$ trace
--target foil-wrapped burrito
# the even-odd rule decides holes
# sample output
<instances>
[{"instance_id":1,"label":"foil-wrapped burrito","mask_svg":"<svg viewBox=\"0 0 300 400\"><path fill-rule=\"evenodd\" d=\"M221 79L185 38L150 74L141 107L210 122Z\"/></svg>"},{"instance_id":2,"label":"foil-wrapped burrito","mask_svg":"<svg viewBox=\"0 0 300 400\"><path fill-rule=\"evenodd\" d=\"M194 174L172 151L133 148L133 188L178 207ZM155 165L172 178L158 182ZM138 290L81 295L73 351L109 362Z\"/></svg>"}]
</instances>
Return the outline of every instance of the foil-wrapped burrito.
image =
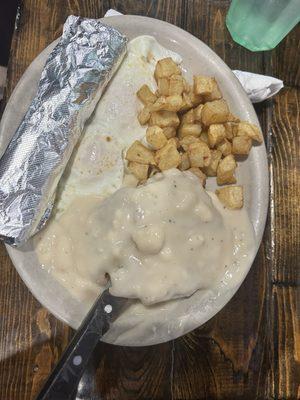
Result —
<instances>
[{"instance_id":1,"label":"foil-wrapped burrito","mask_svg":"<svg viewBox=\"0 0 300 400\"><path fill-rule=\"evenodd\" d=\"M70 16L66 21L61 39L49 56L43 70L36 95L0 161L0 238L9 244L17 246L22 244L42 226L50 215L55 191L60 178L83 129L85 121L89 118L101 96L104 89L120 64L126 52L127 38L115 29L96 20Z\"/></svg>"}]
</instances>

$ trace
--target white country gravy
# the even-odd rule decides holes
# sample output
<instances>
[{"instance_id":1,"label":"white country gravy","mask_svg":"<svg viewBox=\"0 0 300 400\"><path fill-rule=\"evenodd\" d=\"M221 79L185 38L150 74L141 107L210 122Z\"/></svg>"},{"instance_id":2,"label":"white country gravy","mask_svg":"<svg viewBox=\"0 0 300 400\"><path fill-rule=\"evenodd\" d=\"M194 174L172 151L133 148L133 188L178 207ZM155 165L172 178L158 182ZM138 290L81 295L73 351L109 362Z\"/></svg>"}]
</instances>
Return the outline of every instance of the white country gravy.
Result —
<instances>
[{"instance_id":1,"label":"white country gravy","mask_svg":"<svg viewBox=\"0 0 300 400\"><path fill-rule=\"evenodd\" d=\"M209 195L201 186L197 178L189 172L181 172L175 169L153 176L145 185L135 188L125 187L118 190L103 202L100 197L81 197L74 201L62 215L49 221L48 225L35 239L36 248L40 262L75 296L83 299L88 292L97 294L105 286L108 273L111 279L111 293L118 296L140 299L146 305L190 295L199 289L209 289L220 283L226 272L238 266L253 248L253 234L251 225L245 211L226 211L214 195Z\"/></svg>"}]
</instances>

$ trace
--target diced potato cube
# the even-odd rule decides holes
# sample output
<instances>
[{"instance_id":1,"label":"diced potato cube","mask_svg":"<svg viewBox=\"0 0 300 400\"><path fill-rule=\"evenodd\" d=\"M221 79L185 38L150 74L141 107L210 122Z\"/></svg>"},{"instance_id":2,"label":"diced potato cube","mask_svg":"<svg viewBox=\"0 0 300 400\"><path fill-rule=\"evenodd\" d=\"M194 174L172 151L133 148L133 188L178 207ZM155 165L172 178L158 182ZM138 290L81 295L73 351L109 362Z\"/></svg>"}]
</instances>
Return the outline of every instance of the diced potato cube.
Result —
<instances>
[{"instance_id":1,"label":"diced potato cube","mask_svg":"<svg viewBox=\"0 0 300 400\"><path fill-rule=\"evenodd\" d=\"M198 168L193 167L189 169L188 170L188 171L194 174L199 180L202 186L205 187L206 181L206 175Z\"/></svg>"},{"instance_id":2,"label":"diced potato cube","mask_svg":"<svg viewBox=\"0 0 300 400\"><path fill-rule=\"evenodd\" d=\"M172 59L173 58L169 57L160 60L157 62L154 74L156 81L160 78L170 77L170 76L174 75L178 75L182 74L180 69L177 65Z\"/></svg>"},{"instance_id":3,"label":"diced potato cube","mask_svg":"<svg viewBox=\"0 0 300 400\"><path fill-rule=\"evenodd\" d=\"M180 121L181 119L181 125L186 124L193 124L195 119L194 114L194 110L192 109L182 115Z\"/></svg>"},{"instance_id":4,"label":"diced potato cube","mask_svg":"<svg viewBox=\"0 0 300 400\"><path fill-rule=\"evenodd\" d=\"M241 209L243 206L243 187L241 186L229 186L227 187L221 188L217 190L216 189L216 194L221 202L223 203L226 208L233 209Z\"/></svg>"},{"instance_id":5,"label":"diced potato cube","mask_svg":"<svg viewBox=\"0 0 300 400\"><path fill-rule=\"evenodd\" d=\"M201 76L195 76L193 77L194 85L194 90L195 94L202 95L206 95L211 93L212 89L212 85L211 83L212 79L211 77Z\"/></svg>"},{"instance_id":6,"label":"diced potato cube","mask_svg":"<svg viewBox=\"0 0 300 400\"><path fill-rule=\"evenodd\" d=\"M205 76L194 76L194 93L198 95L207 96L211 95L214 90L216 93L217 89L220 94L218 87L216 82L214 78ZM223 97L221 95L221 93L219 98Z\"/></svg>"},{"instance_id":7,"label":"diced potato cube","mask_svg":"<svg viewBox=\"0 0 300 400\"><path fill-rule=\"evenodd\" d=\"M183 153L181 156L181 162L178 167L181 171L182 171L186 170L190 168L190 161L187 153Z\"/></svg>"},{"instance_id":8,"label":"diced potato cube","mask_svg":"<svg viewBox=\"0 0 300 400\"><path fill-rule=\"evenodd\" d=\"M232 146L230 142L225 138L217 147L218 151L219 149L223 155L224 156L226 156L232 153Z\"/></svg>"},{"instance_id":9,"label":"diced potato cube","mask_svg":"<svg viewBox=\"0 0 300 400\"><path fill-rule=\"evenodd\" d=\"M233 175L229 177L225 178L222 176L218 177L218 172L217 175L217 184L219 185L232 184L236 184L237 182L235 176Z\"/></svg>"},{"instance_id":10,"label":"diced potato cube","mask_svg":"<svg viewBox=\"0 0 300 400\"><path fill-rule=\"evenodd\" d=\"M163 130L158 126L152 126L147 128L146 135L146 139L149 144L156 150L157 150L163 147L167 144L167 139L163 132Z\"/></svg>"},{"instance_id":11,"label":"diced potato cube","mask_svg":"<svg viewBox=\"0 0 300 400\"><path fill-rule=\"evenodd\" d=\"M188 151L189 145L193 143L199 143L200 141L200 139L194 136L189 135L187 136L186 136L180 140L180 146L186 151Z\"/></svg>"},{"instance_id":12,"label":"diced potato cube","mask_svg":"<svg viewBox=\"0 0 300 400\"><path fill-rule=\"evenodd\" d=\"M258 141L256 142L262 143L263 139L262 134L259 128L255 125L245 121L238 123L236 129L235 127L236 136L247 136L253 140Z\"/></svg>"},{"instance_id":13,"label":"diced potato cube","mask_svg":"<svg viewBox=\"0 0 300 400\"><path fill-rule=\"evenodd\" d=\"M162 96L168 96L169 94L170 82L169 78L159 78L157 82L158 87L158 91L161 97Z\"/></svg>"},{"instance_id":14,"label":"diced potato cube","mask_svg":"<svg viewBox=\"0 0 300 400\"><path fill-rule=\"evenodd\" d=\"M191 99L189 95L189 94L184 92L182 96L183 98L182 106L181 107L179 111L183 111L182 112L190 110L193 106L193 104Z\"/></svg>"},{"instance_id":15,"label":"diced potato cube","mask_svg":"<svg viewBox=\"0 0 300 400\"><path fill-rule=\"evenodd\" d=\"M204 105L202 104L198 105L193 111L194 111L194 117L196 121L201 122L201 118L202 110Z\"/></svg>"},{"instance_id":16,"label":"diced potato cube","mask_svg":"<svg viewBox=\"0 0 300 400\"><path fill-rule=\"evenodd\" d=\"M200 142L190 144L188 148L188 153L190 161L192 167L206 167L210 164L211 160L211 152L207 144L201 141L198 141Z\"/></svg>"},{"instance_id":17,"label":"diced potato cube","mask_svg":"<svg viewBox=\"0 0 300 400\"><path fill-rule=\"evenodd\" d=\"M199 124L184 124L178 128L178 134L179 138L182 138L189 135L197 137L200 135L201 131L201 125Z\"/></svg>"},{"instance_id":18,"label":"diced potato cube","mask_svg":"<svg viewBox=\"0 0 300 400\"><path fill-rule=\"evenodd\" d=\"M184 79L181 75L172 75L169 80L169 95L182 95L183 92L185 88L185 84Z\"/></svg>"},{"instance_id":19,"label":"diced potato cube","mask_svg":"<svg viewBox=\"0 0 300 400\"><path fill-rule=\"evenodd\" d=\"M180 110L183 100L181 95L171 95L167 97L166 98L167 101L165 110L170 111L174 111L176 112Z\"/></svg>"},{"instance_id":20,"label":"diced potato cube","mask_svg":"<svg viewBox=\"0 0 300 400\"><path fill-rule=\"evenodd\" d=\"M141 125L144 125L149 121L150 117L150 111L148 107L149 106L145 106L138 114L138 120Z\"/></svg>"},{"instance_id":21,"label":"diced potato cube","mask_svg":"<svg viewBox=\"0 0 300 400\"><path fill-rule=\"evenodd\" d=\"M148 85L144 85L138 90L137 95L138 97L145 105L154 103L155 102L157 98L155 94L151 91Z\"/></svg>"},{"instance_id":22,"label":"diced potato cube","mask_svg":"<svg viewBox=\"0 0 300 400\"><path fill-rule=\"evenodd\" d=\"M235 131L234 133L236 125L236 124L231 122L228 122L224 123L224 124L226 135L226 139L231 140L235 135Z\"/></svg>"},{"instance_id":23,"label":"diced potato cube","mask_svg":"<svg viewBox=\"0 0 300 400\"><path fill-rule=\"evenodd\" d=\"M128 169L138 180L140 182L147 180L148 176L149 164L143 164L135 162L129 162L128 165Z\"/></svg>"},{"instance_id":24,"label":"diced potato cube","mask_svg":"<svg viewBox=\"0 0 300 400\"><path fill-rule=\"evenodd\" d=\"M203 99L204 98L200 95L195 94L192 90L190 93L189 91L189 96L193 106L194 107L198 106L199 104L204 102Z\"/></svg>"},{"instance_id":25,"label":"diced potato cube","mask_svg":"<svg viewBox=\"0 0 300 400\"><path fill-rule=\"evenodd\" d=\"M135 162L143 164L151 164L155 165L154 153L149 149L142 144L141 142L136 140L129 148L126 153L126 160Z\"/></svg>"},{"instance_id":26,"label":"diced potato cube","mask_svg":"<svg viewBox=\"0 0 300 400\"><path fill-rule=\"evenodd\" d=\"M225 127L221 124L213 124L209 126L208 131L208 138L209 146L212 148L219 144L220 143L224 140L226 136Z\"/></svg>"},{"instance_id":27,"label":"diced potato cube","mask_svg":"<svg viewBox=\"0 0 300 400\"><path fill-rule=\"evenodd\" d=\"M220 185L227 184L236 183L236 180L234 176L234 172L237 166L236 162L233 155L232 154L225 157L225 158L220 161L217 170L217 184Z\"/></svg>"},{"instance_id":28,"label":"diced potato cube","mask_svg":"<svg viewBox=\"0 0 300 400\"><path fill-rule=\"evenodd\" d=\"M212 89L212 90L210 94L204 96L205 103L207 101L211 101L218 100L222 98L222 94L216 81L213 77L212 80L213 78Z\"/></svg>"},{"instance_id":29,"label":"diced potato cube","mask_svg":"<svg viewBox=\"0 0 300 400\"><path fill-rule=\"evenodd\" d=\"M202 109L201 117L204 125L208 126L212 124L215 124L227 122L228 112L229 114L229 109L227 104L225 100L221 99L222 100L217 100L210 102L205 103Z\"/></svg>"},{"instance_id":30,"label":"diced potato cube","mask_svg":"<svg viewBox=\"0 0 300 400\"><path fill-rule=\"evenodd\" d=\"M164 147L156 152L155 159L160 170L162 171L177 167L180 163L181 161L181 157L176 147L177 146L173 143L169 141Z\"/></svg>"},{"instance_id":31,"label":"diced potato cube","mask_svg":"<svg viewBox=\"0 0 300 400\"><path fill-rule=\"evenodd\" d=\"M164 129L163 127L163 132L165 136L166 136L168 140L169 139L176 136L176 128L172 127L165 127Z\"/></svg>"},{"instance_id":32,"label":"diced potato cube","mask_svg":"<svg viewBox=\"0 0 300 400\"><path fill-rule=\"evenodd\" d=\"M232 143L232 152L233 154L244 155L248 155L251 149L252 145L252 140L250 137L246 136L237 136L233 138Z\"/></svg>"},{"instance_id":33,"label":"diced potato cube","mask_svg":"<svg viewBox=\"0 0 300 400\"><path fill-rule=\"evenodd\" d=\"M158 98L154 104L149 105L149 108L151 112L162 110L167 111L172 111L176 112L181 108L182 102L182 97L179 95L174 95L165 97L163 96Z\"/></svg>"},{"instance_id":34,"label":"diced potato cube","mask_svg":"<svg viewBox=\"0 0 300 400\"><path fill-rule=\"evenodd\" d=\"M154 104L149 105L149 108L150 112L158 111L163 110L166 106L167 101L165 96L158 97Z\"/></svg>"},{"instance_id":35,"label":"diced potato cube","mask_svg":"<svg viewBox=\"0 0 300 400\"><path fill-rule=\"evenodd\" d=\"M208 167L204 168L204 171L206 175L212 177L217 175L217 169L222 156L222 155L221 151L217 150L212 150L211 153L211 159L210 163Z\"/></svg>"},{"instance_id":36,"label":"diced potato cube","mask_svg":"<svg viewBox=\"0 0 300 400\"><path fill-rule=\"evenodd\" d=\"M180 122L176 112L166 111L155 111L157 112L152 112L150 117L149 124L153 126L154 125L160 126L161 128L170 127L174 127L176 128L179 124Z\"/></svg>"}]
</instances>

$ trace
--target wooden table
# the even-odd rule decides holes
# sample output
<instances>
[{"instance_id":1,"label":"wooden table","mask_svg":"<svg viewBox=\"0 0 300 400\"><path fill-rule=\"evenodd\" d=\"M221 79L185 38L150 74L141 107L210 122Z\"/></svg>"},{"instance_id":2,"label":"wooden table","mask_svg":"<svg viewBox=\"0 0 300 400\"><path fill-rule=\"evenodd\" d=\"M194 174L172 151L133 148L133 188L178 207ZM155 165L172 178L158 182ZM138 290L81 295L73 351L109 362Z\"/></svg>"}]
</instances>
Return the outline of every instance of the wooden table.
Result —
<instances>
[{"instance_id":1,"label":"wooden table","mask_svg":"<svg viewBox=\"0 0 300 400\"><path fill-rule=\"evenodd\" d=\"M77 399L277 399L300 399L300 276L299 272L300 214L300 134L299 130L300 90L300 29L299 25L273 52L251 53L233 42L225 26L225 17L229 4L228 0L142 0L128 1L74 0L24 0L20 9L12 45L8 76L7 99L29 63L51 42L61 34L63 24L70 13L94 18L103 16L108 8L115 8L124 13L145 15L164 20L184 28L209 45L232 68L272 75L284 80L285 88L272 100L259 105L257 109L263 128L269 160L270 182L270 207L264 238L253 267L239 291L225 308L204 326L177 340L156 346L141 348L127 348L101 344L80 386ZM26 400L33 399L73 334L72 330L54 317L34 299L17 274L3 246L1 246L0 295L0 400Z\"/></svg>"}]
</instances>

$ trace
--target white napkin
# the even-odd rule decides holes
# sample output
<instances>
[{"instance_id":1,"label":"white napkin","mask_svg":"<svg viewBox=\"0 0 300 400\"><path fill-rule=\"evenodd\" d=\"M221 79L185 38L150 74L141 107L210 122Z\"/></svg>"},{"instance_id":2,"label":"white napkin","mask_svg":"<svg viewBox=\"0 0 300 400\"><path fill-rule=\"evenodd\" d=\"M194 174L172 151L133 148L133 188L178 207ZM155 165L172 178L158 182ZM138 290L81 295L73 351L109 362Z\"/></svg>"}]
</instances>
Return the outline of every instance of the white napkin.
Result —
<instances>
[{"instance_id":1,"label":"white napkin","mask_svg":"<svg viewBox=\"0 0 300 400\"><path fill-rule=\"evenodd\" d=\"M244 71L234 70L232 71L240 82L247 94L252 103L257 103L271 97L280 91L281 88L283 88L283 81L270 76L262 75Z\"/></svg>"},{"instance_id":2,"label":"white napkin","mask_svg":"<svg viewBox=\"0 0 300 400\"><path fill-rule=\"evenodd\" d=\"M241 84L247 94L249 98L252 103L256 103L261 102L273 96L278 93L283 86L283 81L273 77L244 71L234 70L231 72L233 72ZM113 9L109 9L104 16L105 17L115 16L120 15L124 15L119 12Z\"/></svg>"},{"instance_id":3,"label":"white napkin","mask_svg":"<svg viewBox=\"0 0 300 400\"><path fill-rule=\"evenodd\" d=\"M109 9L105 14L104 17L109 17L114 16L123 15L123 14L113 9Z\"/></svg>"}]
</instances>

